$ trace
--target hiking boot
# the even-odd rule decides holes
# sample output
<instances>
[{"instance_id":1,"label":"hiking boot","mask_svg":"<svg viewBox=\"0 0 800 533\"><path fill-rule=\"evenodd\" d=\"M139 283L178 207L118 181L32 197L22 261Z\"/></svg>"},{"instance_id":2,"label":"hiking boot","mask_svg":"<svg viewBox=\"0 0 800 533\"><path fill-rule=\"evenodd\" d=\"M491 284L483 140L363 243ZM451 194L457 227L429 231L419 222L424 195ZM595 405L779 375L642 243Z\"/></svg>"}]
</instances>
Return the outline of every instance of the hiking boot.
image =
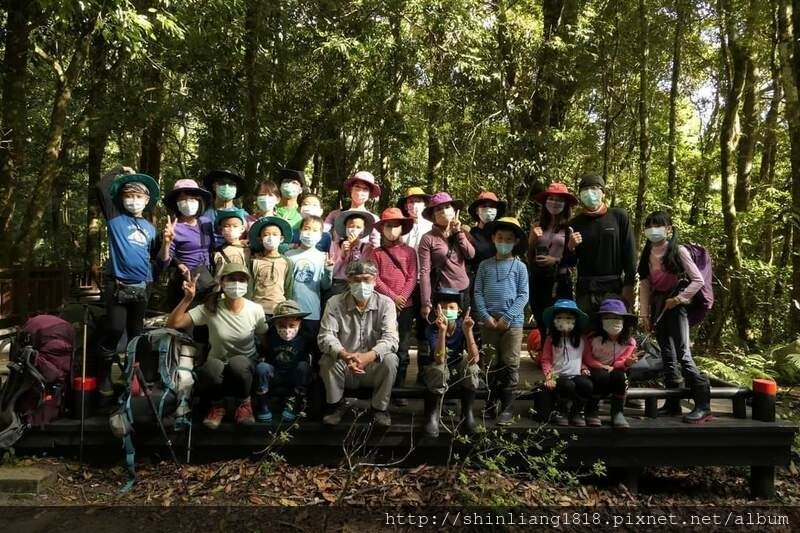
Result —
<instances>
[{"instance_id":1,"label":"hiking boot","mask_svg":"<svg viewBox=\"0 0 800 533\"><path fill-rule=\"evenodd\" d=\"M443 397L439 394L428 392L426 392L424 399L424 414L426 422L424 427L424 431L427 436L434 437L438 437L440 432L439 427L439 423L441 414L442 402Z\"/></svg>"},{"instance_id":2,"label":"hiking boot","mask_svg":"<svg viewBox=\"0 0 800 533\"><path fill-rule=\"evenodd\" d=\"M696 424L704 423L713 419L713 416L710 409L710 387L707 385L693 387L694 397L694 408L691 412L684 416L683 421L687 423Z\"/></svg>"},{"instance_id":3,"label":"hiking boot","mask_svg":"<svg viewBox=\"0 0 800 533\"><path fill-rule=\"evenodd\" d=\"M234 417L236 424L251 425L255 423L255 419L253 415L251 400L248 398L240 402L235 411Z\"/></svg>"},{"instance_id":4,"label":"hiking boot","mask_svg":"<svg viewBox=\"0 0 800 533\"><path fill-rule=\"evenodd\" d=\"M376 425L388 428L391 426L391 419L390 414L386 411L373 410L373 420Z\"/></svg>"},{"instance_id":5,"label":"hiking boot","mask_svg":"<svg viewBox=\"0 0 800 533\"><path fill-rule=\"evenodd\" d=\"M333 404L331 412L323 417L322 420L323 424L328 425L336 425L340 423L343 416L347 409L347 407L344 401L340 401L336 404Z\"/></svg>"},{"instance_id":6,"label":"hiking boot","mask_svg":"<svg viewBox=\"0 0 800 533\"><path fill-rule=\"evenodd\" d=\"M474 417L473 408L476 396L476 392L472 390L463 390L461 401L461 428L463 433L468 434L474 433L476 429L476 422Z\"/></svg>"},{"instance_id":7,"label":"hiking boot","mask_svg":"<svg viewBox=\"0 0 800 533\"><path fill-rule=\"evenodd\" d=\"M510 425L513 420L514 416L512 405L514 391L505 389L500 392L500 412L497 418L497 425Z\"/></svg>"},{"instance_id":8,"label":"hiking boot","mask_svg":"<svg viewBox=\"0 0 800 533\"><path fill-rule=\"evenodd\" d=\"M613 397L611 403L611 420L612 426L616 429L628 429L630 426L625 417L623 412L625 403L624 397Z\"/></svg>"},{"instance_id":9,"label":"hiking boot","mask_svg":"<svg viewBox=\"0 0 800 533\"><path fill-rule=\"evenodd\" d=\"M219 427L224 418L226 414L226 411L222 403L217 404L212 404L212 405L206 417L203 422L204 426L210 429L215 430Z\"/></svg>"},{"instance_id":10,"label":"hiking boot","mask_svg":"<svg viewBox=\"0 0 800 533\"><path fill-rule=\"evenodd\" d=\"M569 415L569 424L573 426L582 427L586 427L586 422L584 418L582 413L583 409L583 402L576 397L572 402Z\"/></svg>"},{"instance_id":11,"label":"hiking boot","mask_svg":"<svg viewBox=\"0 0 800 533\"><path fill-rule=\"evenodd\" d=\"M565 427L569 425L569 419L564 415L560 413L556 415L554 419L554 423L558 426Z\"/></svg>"},{"instance_id":12,"label":"hiking boot","mask_svg":"<svg viewBox=\"0 0 800 533\"><path fill-rule=\"evenodd\" d=\"M664 404L659 408L657 412L657 416L662 417L680 416L682 413L682 411L679 398L675 397L673 398L667 398Z\"/></svg>"},{"instance_id":13,"label":"hiking boot","mask_svg":"<svg viewBox=\"0 0 800 533\"><path fill-rule=\"evenodd\" d=\"M257 403L256 401L257 406L255 412L255 421L262 423L270 423L273 417L271 412L269 408L268 402L266 397L257 395Z\"/></svg>"},{"instance_id":14,"label":"hiking boot","mask_svg":"<svg viewBox=\"0 0 800 533\"><path fill-rule=\"evenodd\" d=\"M591 399L587 404L585 411L585 421L587 426L592 427L600 427L602 424L601 420L599 416L599 402L595 399Z\"/></svg>"}]
</instances>

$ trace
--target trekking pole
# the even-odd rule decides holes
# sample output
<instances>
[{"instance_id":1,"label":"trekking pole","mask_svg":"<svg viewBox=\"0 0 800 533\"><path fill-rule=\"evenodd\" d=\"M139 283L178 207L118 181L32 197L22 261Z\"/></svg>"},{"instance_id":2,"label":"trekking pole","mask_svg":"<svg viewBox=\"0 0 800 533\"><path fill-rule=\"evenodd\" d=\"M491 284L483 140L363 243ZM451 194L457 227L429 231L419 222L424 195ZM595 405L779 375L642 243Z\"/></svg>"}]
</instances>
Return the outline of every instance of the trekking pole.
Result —
<instances>
[{"instance_id":1,"label":"trekking pole","mask_svg":"<svg viewBox=\"0 0 800 533\"><path fill-rule=\"evenodd\" d=\"M170 453L172 458L176 465L180 468L181 465L174 450L173 444L167 433L157 409L149 392L147 389L146 381L140 367L134 365L134 371L141 384L143 392L147 399Z\"/></svg>"},{"instance_id":2,"label":"trekking pole","mask_svg":"<svg viewBox=\"0 0 800 533\"><path fill-rule=\"evenodd\" d=\"M86 370L88 326L89 304L84 301L83 339L82 352L81 387L81 402L80 425L79 452L79 463L83 465L84 432L85 428L85 410Z\"/></svg>"}]
</instances>

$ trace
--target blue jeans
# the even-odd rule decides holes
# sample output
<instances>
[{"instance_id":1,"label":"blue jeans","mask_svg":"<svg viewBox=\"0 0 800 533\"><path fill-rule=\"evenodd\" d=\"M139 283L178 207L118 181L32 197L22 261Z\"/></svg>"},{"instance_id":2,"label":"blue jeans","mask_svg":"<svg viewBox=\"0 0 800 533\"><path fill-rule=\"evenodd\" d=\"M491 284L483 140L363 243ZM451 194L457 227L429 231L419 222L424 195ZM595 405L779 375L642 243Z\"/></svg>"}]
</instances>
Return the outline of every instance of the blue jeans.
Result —
<instances>
[{"instance_id":1,"label":"blue jeans","mask_svg":"<svg viewBox=\"0 0 800 533\"><path fill-rule=\"evenodd\" d=\"M256 381L256 394L262 395L268 393L271 388L284 389L288 389L289 394L297 389L302 389L307 387L310 381L311 375L311 371L309 363L305 361L298 362L291 372L276 375L275 367L268 363L262 361L257 364L255 369Z\"/></svg>"}]
</instances>

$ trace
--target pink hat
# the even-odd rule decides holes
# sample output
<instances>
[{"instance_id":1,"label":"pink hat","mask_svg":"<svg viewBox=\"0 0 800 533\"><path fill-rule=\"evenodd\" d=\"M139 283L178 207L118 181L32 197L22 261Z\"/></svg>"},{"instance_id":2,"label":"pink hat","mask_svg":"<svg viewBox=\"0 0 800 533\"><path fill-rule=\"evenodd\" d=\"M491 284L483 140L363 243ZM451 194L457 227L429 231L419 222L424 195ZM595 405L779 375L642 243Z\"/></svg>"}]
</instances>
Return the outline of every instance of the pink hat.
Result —
<instances>
[{"instance_id":1,"label":"pink hat","mask_svg":"<svg viewBox=\"0 0 800 533\"><path fill-rule=\"evenodd\" d=\"M370 188L370 198L378 198L381 194L381 188L376 182L375 178L369 171L359 171L346 179L344 183L344 190L349 193L350 190L355 182L361 182Z\"/></svg>"}]
</instances>

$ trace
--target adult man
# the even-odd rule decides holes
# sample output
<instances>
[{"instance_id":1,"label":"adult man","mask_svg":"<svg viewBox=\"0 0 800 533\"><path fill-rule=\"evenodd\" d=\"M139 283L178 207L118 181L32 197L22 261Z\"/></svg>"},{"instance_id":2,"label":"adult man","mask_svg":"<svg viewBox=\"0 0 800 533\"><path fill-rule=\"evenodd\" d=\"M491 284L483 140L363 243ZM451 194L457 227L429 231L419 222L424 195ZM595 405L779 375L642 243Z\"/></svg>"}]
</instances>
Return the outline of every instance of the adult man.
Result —
<instances>
[{"instance_id":1,"label":"adult man","mask_svg":"<svg viewBox=\"0 0 800 533\"><path fill-rule=\"evenodd\" d=\"M318 342L321 352L320 371L325 387L329 413L323 417L323 423L333 425L339 423L346 409L343 399L345 389L367 386L373 388L371 404L375 423L387 427L391 425L391 418L387 410L398 367L398 341L396 306L391 299L374 291L377 273L376 264L365 260L356 260L349 264L346 271L349 291L334 296L328 301L321 321Z\"/></svg>"},{"instance_id":2,"label":"adult man","mask_svg":"<svg viewBox=\"0 0 800 533\"><path fill-rule=\"evenodd\" d=\"M576 300L581 310L591 315L595 314L604 298L622 295L628 306L632 306L635 277L635 248L632 230L626 210L618 208L608 208L605 203L605 184L603 178L594 174L586 174L581 178L579 186L579 197L584 210L570 221L570 237L567 245L569 262L577 265Z\"/></svg>"}]
</instances>

